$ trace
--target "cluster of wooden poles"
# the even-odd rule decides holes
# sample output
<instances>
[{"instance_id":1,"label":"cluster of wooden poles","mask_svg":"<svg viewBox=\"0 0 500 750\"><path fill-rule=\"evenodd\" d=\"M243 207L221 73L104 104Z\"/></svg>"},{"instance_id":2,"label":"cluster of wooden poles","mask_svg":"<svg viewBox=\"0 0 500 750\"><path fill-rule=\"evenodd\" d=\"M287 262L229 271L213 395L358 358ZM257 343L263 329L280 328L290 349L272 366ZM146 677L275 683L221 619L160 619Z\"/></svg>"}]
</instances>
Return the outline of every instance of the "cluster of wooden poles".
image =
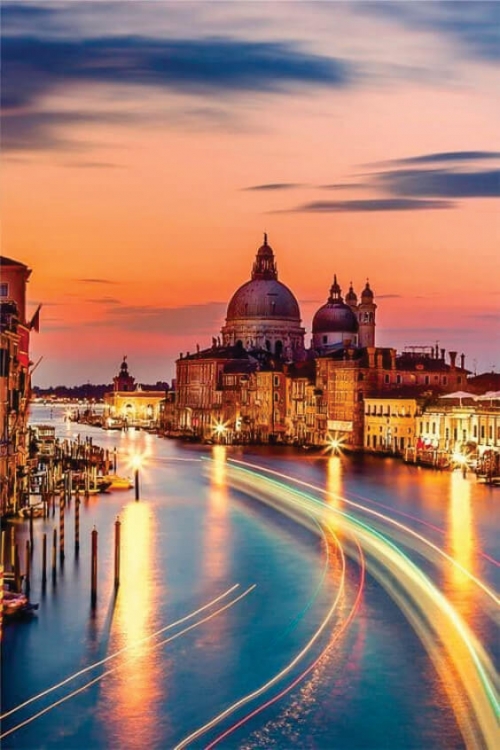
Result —
<instances>
[{"instance_id":1,"label":"cluster of wooden poles","mask_svg":"<svg viewBox=\"0 0 500 750\"><path fill-rule=\"evenodd\" d=\"M1 577L0 586L3 593L4 580L11 582L15 592L21 593L24 584L24 592L28 599L30 594L34 546L33 521L33 508L29 516L29 537L26 541L24 573L21 573L20 553L19 546L15 539L15 529L13 524L10 528L9 560L7 557L6 530L1 531L0 570ZM65 564L65 506L70 504L71 495L64 487L59 494L59 528L54 527L52 534L51 571L53 584L57 579L57 556L61 567ZM98 532L95 526L91 533L91 605L95 608L97 600L97 582ZM118 516L115 522L114 547L114 587L118 588L120 581L120 531L121 523ZM76 489L74 507L75 518L74 529L74 554L78 558L80 547L80 493ZM47 584L48 553L47 546L47 533L44 533L42 539L42 592ZM48 501L44 506L44 517L48 517L50 509ZM55 494L51 503L52 515L55 515Z\"/></svg>"}]
</instances>

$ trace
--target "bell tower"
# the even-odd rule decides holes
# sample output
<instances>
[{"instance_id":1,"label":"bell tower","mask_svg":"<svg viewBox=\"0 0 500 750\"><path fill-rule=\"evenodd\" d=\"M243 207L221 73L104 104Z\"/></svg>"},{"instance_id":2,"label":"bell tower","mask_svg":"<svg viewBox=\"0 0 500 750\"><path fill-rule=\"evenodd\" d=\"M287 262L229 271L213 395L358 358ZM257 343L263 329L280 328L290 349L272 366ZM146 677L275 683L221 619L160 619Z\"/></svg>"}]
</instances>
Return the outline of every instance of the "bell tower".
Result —
<instances>
[{"instance_id":1,"label":"bell tower","mask_svg":"<svg viewBox=\"0 0 500 750\"><path fill-rule=\"evenodd\" d=\"M375 313L377 306L374 302L374 294L367 280L365 287L362 292L361 297L361 301L358 307L359 339L359 347L375 347Z\"/></svg>"},{"instance_id":2,"label":"bell tower","mask_svg":"<svg viewBox=\"0 0 500 750\"><path fill-rule=\"evenodd\" d=\"M130 375L128 371L127 358L126 354L124 356L120 368L118 375L113 378L114 387L114 391L130 392L135 390L135 378Z\"/></svg>"}]
</instances>

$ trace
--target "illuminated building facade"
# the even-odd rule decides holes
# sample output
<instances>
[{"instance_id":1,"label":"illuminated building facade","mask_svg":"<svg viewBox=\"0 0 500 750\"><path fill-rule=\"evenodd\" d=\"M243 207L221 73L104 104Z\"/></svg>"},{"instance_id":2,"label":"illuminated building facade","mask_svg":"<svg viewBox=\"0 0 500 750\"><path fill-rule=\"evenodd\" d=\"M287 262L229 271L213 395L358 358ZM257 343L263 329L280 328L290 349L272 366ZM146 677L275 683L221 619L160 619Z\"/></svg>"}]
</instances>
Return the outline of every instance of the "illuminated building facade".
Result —
<instances>
[{"instance_id":1,"label":"illuminated building facade","mask_svg":"<svg viewBox=\"0 0 500 750\"><path fill-rule=\"evenodd\" d=\"M25 265L17 261L4 257L0 257L0 455L0 513L15 512L28 498L28 477L30 469L30 441L28 425L28 409L31 390L30 381L29 339L31 329L39 330L39 308L29 322L26 318L26 287L32 271Z\"/></svg>"},{"instance_id":2,"label":"illuminated building facade","mask_svg":"<svg viewBox=\"0 0 500 750\"><path fill-rule=\"evenodd\" d=\"M209 441L216 430L228 442L268 442L281 441L298 444L322 445L334 436L352 451L366 448L365 422L367 398L410 388L412 397L450 392L465 385L467 377L462 354L460 367L456 364L457 352L450 352L450 361L445 363L445 351L436 347L412 347L398 356L394 349L375 347L376 308L373 291L367 281L358 299L351 283L345 298L335 275L326 303L313 316L311 348L306 351L298 303L291 291L279 280L274 253L265 236L263 245L258 249L250 280L238 288L229 302L221 339L213 338L211 348L180 357L176 363L176 391L177 431ZM384 434L384 444L390 438L392 448L401 451L402 437L405 444L414 438L414 429L395 441L395 434L404 426L394 423ZM396 419L398 410L392 410L390 419Z\"/></svg>"},{"instance_id":3,"label":"illuminated building facade","mask_svg":"<svg viewBox=\"0 0 500 750\"><path fill-rule=\"evenodd\" d=\"M378 396L366 397L364 401L364 450L368 452L386 452L397 455L404 455L407 449L415 444L416 418L422 412L417 399L394 393L388 394L384 392Z\"/></svg>"},{"instance_id":4,"label":"illuminated building facade","mask_svg":"<svg viewBox=\"0 0 500 750\"><path fill-rule=\"evenodd\" d=\"M114 390L104 395L104 418L106 427L125 426L153 427L158 425L160 420L160 406L165 399L165 390L143 390L141 386L135 384L135 378L130 375L126 358L124 357L118 374L113 378Z\"/></svg>"}]
</instances>

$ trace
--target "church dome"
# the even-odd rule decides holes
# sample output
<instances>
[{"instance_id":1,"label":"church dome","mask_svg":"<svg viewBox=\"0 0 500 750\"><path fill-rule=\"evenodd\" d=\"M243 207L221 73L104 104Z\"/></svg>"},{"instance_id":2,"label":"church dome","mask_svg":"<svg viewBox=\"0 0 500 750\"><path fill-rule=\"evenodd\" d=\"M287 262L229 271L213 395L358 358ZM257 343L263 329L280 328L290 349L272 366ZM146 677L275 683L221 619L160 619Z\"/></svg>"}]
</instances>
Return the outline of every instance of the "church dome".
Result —
<instances>
[{"instance_id":1,"label":"church dome","mask_svg":"<svg viewBox=\"0 0 500 750\"><path fill-rule=\"evenodd\" d=\"M300 320L300 313L298 303L291 291L283 284L277 280L267 279L259 279L249 281L240 287L235 293L229 303L227 311L227 321L245 318L266 318L270 317Z\"/></svg>"},{"instance_id":2,"label":"church dome","mask_svg":"<svg viewBox=\"0 0 500 750\"><path fill-rule=\"evenodd\" d=\"M367 280L365 287L362 292L361 296L362 300L373 300L374 296L374 294L370 287L369 283Z\"/></svg>"},{"instance_id":3,"label":"church dome","mask_svg":"<svg viewBox=\"0 0 500 750\"><path fill-rule=\"evenodd\" d=\"M313 319L312 328L312 333L349 332L356 333L358 330L358 323L356 317L349 306L343 303L337 304L327 303L317 311Z\"/></svg>"},{"instance_id":4,"label":"church dome","mask_svg":"<svg viewBox=\"0 0 500 750\"><path fill-rule=\"evenodd\" d=\"M267 243L267 235L264 235L264 243L258 250L252 272L251 280L242 285L234 294L229 303L227 310L227 322L244 319L261 318L271 319L275 318L286 319L300 322L300 312L298 303L295 297L288 287L278 280L273 250Z\"/></svg>"},{"instance_id":5,"label":"church dome","mask_svg":"<svg viewBox=\"0 0 500 750\"><path fill-rule=\"evenodd\" d=\"M334 280L327 303L320 308L316 313L313 319L312 326L312 331L313 335L323 333L357 333L358 329L358 324L357 317L349 306L343 302L339 285L335 275Z\"/></svg>"}]
</instances>

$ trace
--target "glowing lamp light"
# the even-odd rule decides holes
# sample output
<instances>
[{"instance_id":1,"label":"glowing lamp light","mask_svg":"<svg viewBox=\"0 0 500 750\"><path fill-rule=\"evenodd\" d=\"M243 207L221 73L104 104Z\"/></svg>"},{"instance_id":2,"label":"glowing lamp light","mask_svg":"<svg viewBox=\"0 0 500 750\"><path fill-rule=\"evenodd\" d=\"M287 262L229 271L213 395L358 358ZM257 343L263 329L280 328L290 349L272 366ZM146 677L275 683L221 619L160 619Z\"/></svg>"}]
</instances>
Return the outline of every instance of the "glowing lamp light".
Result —
<instances>
[{"instance_id":1,"label":"glowing lamp light","mask_svg":"<svg viewBox=\"0 0 500 750\"><path fill-rule=\"evenodd\" d=\"M135 454L131 457L130 464L131 466L134 470L135 471L140 469L142 465L143 461L143 456L140 454Z\"/></svg>"},{"instance_id":2,"label":"glowing lamp light","mask_svg":"<svg viewBox=\"0 0 500 750\"><path fill-rule=\"evenodd\" d=\"M135 453L130 456L130 464L134 471L134 480L135 496L135 500L138 501L139 499L139 470L143 464L144 456L143 454Z\"/></svg>"},{"instance_id":3,"label":"glowing lamp light","mask_svg":"<svg viewBox=\"0 0 500 750\"><path fill-rule=\"evenodd\" d=\"M329 435L327 438L326 447L334 454L338 455L342 451L344 440L335 436Z\"/></svg>"},{"instance_id":4,"label":"glowing lamp light","mask_svg":"<svg viewBox=\"0 0 500 750\"><path fill-rule=\"evenodd\" d=\"M467 457L461 453L457 452L454 452L452 456L452 460L458 465L463 466L468 463L467 462Z\"/></svg>"},{"instance_id":5,"label":"glowing lamp light","mask_svg":"<svg viewBox=\"0 0 500 750\"><path fill-rule=\"evenodd\" d=\"M218 422L214 425L213 430L214 434L220 437L225 433L227 428L225 424L220 422Z\"/></svg>"}]
</instances>

